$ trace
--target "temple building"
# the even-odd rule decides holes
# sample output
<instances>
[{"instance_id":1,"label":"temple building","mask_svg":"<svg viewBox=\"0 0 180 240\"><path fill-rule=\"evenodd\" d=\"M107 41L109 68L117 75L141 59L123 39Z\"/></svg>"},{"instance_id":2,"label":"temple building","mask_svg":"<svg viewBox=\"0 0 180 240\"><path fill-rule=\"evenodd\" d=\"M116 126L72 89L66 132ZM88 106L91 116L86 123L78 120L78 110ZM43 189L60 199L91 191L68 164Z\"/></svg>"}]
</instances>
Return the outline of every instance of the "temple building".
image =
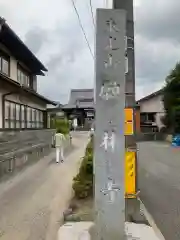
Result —
<instances>
[{"instance_id":1,"label":"temple building","mask_svg":"<svg viewBox=\"0 0 180 240\"><path fill-rule=\"evenodd\" d=\"M79 128L80 127L85 127L89 128L92 123L94 120L95 115L94 106L94 90L92 89L72 89L70 93L68 104L67 104L63 106L63 110L68 119L78 118L77 119Z\"/></svg>"}]
</instances>

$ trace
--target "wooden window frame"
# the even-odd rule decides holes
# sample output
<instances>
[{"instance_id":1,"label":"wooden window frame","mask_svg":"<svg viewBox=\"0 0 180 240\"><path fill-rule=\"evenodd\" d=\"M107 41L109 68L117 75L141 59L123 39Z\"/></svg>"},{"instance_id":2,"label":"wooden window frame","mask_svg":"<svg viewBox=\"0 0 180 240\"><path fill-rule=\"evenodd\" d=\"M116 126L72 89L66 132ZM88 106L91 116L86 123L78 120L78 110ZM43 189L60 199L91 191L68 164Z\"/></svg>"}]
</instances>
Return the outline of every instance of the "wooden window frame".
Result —
<instances>
[{"instance_id":1,"label":"wooden window frame","mask_svg":"<svg viewBox=\"0 0 180 240\"><path fill-rule=\"evenodd\" d=\"M41 129L45 128L44 117L45 111L37 108L34 108L30 106L22 104L9 100L5 100L4 103L4 114L3 124L5 129ZM15 109L13 115L11 111L13 105L14 105L13 109ZM24 114L22 119L22 117L22 109L24 109ZM34 119L32 119L32 113L34 110ZM17 112L19 115L19 119L17 119ZM6 111L7 111L7 107L8 105L8 113ZM30 116L30 118L29 119L26 117ZM12 126L12 124L14 120L14 124ZM17 105L19 105L19 106L17 109ZM37 116L37 115L39 115L38 119ZM18 113L17 110L18 109L19 109ZM8 115L8 117L7 118L7 113ZM29 114L28 112L29 110Z\"/></svg>"},{"instance_id":2,"label":"wooden window frame","mask_svg":"<svg viewBox=\"0 0 180 240\"><path fill-rule=\"evenodd\" d=\"M0 72L5 75L9 77L10 77L10 56L2 51L0 49ZM1 64L3 64L2 60L6 60L4 61L8 62L8 73L3 72L3 65Z\"/></svg>"},{"instance_id":3,"label":"wooden window frame","mask_svg":"<svg viewBox=\"0 0 180 240\"><path fill-rule=\"evenodd\" d=\"M28 88L32 88L31 87L32 76L30 72L24 68L18 63L17 66L17 81L22 85ZM23 73L23 77L25 76L28 80L28 85L23 79L23 83L21 79L19 79L19 71L22 76Z\"/></svg>"}]
</instances>

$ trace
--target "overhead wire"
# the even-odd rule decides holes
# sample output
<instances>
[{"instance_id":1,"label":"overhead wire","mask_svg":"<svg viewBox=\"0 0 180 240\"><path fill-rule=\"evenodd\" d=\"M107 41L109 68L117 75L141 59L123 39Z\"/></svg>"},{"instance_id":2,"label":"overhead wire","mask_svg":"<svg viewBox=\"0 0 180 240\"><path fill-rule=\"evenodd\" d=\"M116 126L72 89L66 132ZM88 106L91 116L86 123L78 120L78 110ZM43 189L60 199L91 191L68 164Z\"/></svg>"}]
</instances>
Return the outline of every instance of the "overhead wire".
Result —
<instances>
[{"instance_id":1,"label":"overhead wire","mask_svg":"<svg viewBox=\"0 0 180 240\"><path fill-rule=\"evenodd\" d=\"M95 28L95 21L94 17L92 4L92 0L89 0L90 7L92 19L92 21Z\"/></svg>"},{"instance_id":2,"label":"overhead wire","mask_svg":"<svg viewBox=\"0 0 180 240\"><path fill-rule=\"evenodd\" d=\"M82 24L80 16L75 4L74 0L71 0L73 7L78 18L79 24L82 31L88 47L91 55L94 61L94 57L90 44L86 35L86 33L84 29L83 24Z\"/></svg>"}]
</instances>

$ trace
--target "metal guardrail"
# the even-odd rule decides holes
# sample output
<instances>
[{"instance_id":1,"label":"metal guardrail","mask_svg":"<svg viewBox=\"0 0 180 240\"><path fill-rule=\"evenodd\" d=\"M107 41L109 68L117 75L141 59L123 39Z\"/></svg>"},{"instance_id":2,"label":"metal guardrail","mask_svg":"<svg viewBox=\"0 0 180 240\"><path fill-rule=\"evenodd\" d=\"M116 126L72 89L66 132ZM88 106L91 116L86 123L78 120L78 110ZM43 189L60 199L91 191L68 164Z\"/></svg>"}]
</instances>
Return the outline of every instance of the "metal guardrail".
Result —
<instances>
[{"instance_id":1,"label":"metal guardrail","mask_svg":"<svg viewBox=\"0 0 180 240\"><path fill-rule=\"evenodd\" d=\"M17 149L17 146L12 150L2 154L0 154L0 173L0 177L6 172L12 172L17 168L16 165L16 161L21 161L25 162L28 160L24 160L20 158L26 157L32 153L32 155L37 152L38 155L40 151L38 150L43 149L47 149L51 148L51 142L42 142L33 145L32 143L27 144L27 145L20 149L19 146ZM71 146L71 141L68 137L67 139L67 143L65 147L68 147L70 144ZM3 167L1 164L5 164ZM19 164L23 166L24 162L23 164ZM7 162L7 166L6 163L6 161ZM13 142L14 144L14 141Z\"/></svg>"},{"instance_id":2,"label":"metal guardrail","mask_svg":"<svg viewBox=\"0 0 180 240\"><path fill-rule=\"evenodd\" d=\"M46 154L46 148L48 151L51 147L52 141L52 137L55 131L51 130L43 130L41 131L36 131L14 132L9 132L1 133L0 138L0 177L1 177L9 172L13 172L20 167L24 167L22 166L27 162L31 162L40 158L45 154Z\"/></svg>"},{"instance_id":3,"label":"metal guardrail","mask_svg":"<svg viewBox=\"0 0 180 240\"><path fill-rule=\"evenodd\" d=\"M49 145L50 144L45 143L41 143L36 145L31 146L33 145L23 148L24 149L20 149L13 151L3 154L0 155L0 163L10 159L15 158L24 153L32 152L35 149L39 148L43 148Z\"/></svg>"},{"instance_id":4,"label":"metal guardrail","mask_svg":"<svg viewBox=\"0 0 180 240\"><path fill-rule=\"evenodd\" d=\"M39 155L40 152L44 152L40 150L43 149L49 149L50 147L50 145L46 143L41 143L33 146L29 146L22 149L18 149L17 151L12 151L8 153L1 155L0 156L0 178L5 175L9 173L11 173L17 170L22 167L28 162L30 163L35 160L38 160L41 154ZM31 158L32 156L32 161L28 161L30 160L29 157ZM38 154L36 155L33 154Z\"/></svg>"},{"instance_id":5,"label":"metal guardrail","mask_svg":"<svg viewBox=\"0 0 180 240\"><path fill-rule=\"evenodd\" d=\"M32 148L33 145L45 143L50 143L51 141L52 136L50 134L49 130L45 130L40 132L39 131L31 132L20 132L13 135L9 134L1 136L0 137L0 155L7 154L5 153L16 151L20 148L25 148L29 146L31 146Z\"/></svg>"}]
</instances>

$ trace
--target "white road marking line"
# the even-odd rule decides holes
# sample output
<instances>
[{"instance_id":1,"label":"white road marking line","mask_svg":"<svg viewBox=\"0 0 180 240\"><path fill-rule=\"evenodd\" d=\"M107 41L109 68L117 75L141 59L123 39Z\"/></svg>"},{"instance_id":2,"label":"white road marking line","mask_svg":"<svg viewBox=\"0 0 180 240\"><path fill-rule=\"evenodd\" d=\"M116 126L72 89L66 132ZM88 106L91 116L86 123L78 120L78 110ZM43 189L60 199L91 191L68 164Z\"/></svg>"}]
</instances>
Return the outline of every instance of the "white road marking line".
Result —
<instances>
[{"instance_id":1,"label":"white road marking line","mask_svg":"<svg viewBox=\"0 0 180 240\"><path fill-rule=\"evenodd\" d=\"M144 214L151 227L152 227L155 233L159 239L160 240L165 240L165 239L161 232L157 226L153 218L146 208L144 204L143 203L139 197L140 204L141 202L141 207L142 211Z\"/></svg>"}]
</instances>

